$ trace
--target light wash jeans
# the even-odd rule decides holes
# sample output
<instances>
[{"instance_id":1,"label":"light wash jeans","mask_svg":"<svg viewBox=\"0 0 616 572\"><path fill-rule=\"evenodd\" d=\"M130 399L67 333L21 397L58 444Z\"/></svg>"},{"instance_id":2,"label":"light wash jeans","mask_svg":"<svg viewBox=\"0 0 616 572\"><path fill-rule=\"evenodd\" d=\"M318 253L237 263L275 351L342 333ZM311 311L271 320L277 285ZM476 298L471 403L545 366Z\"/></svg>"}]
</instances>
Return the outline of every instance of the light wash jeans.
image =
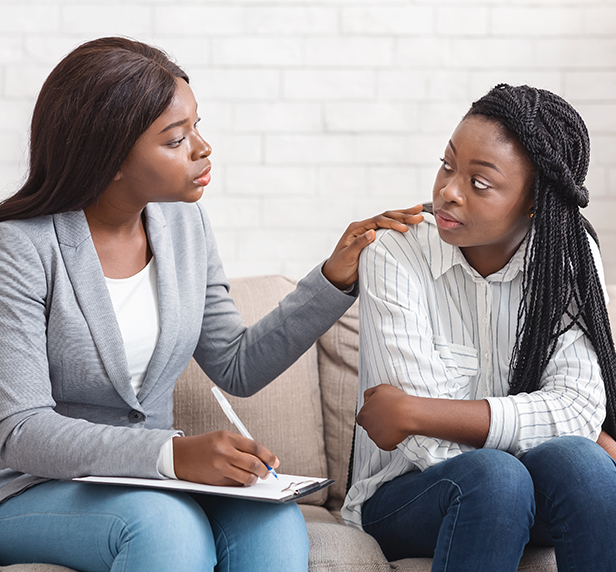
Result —
<instances>
[{"instance_id":1,"label":"light wash jeans","mask_svg":"<svg viewBox=\"0 0 616 572\"><path fill-rule=\"evenodd\" d=\"M50 481L36 486L0 505L0 565L34 562L64 565L80 572L209 572L271 572L280 570L298 572L306 572L308 565L308 539L304 520L297 504L281 505L211 496L102 485Z\"/></svg>"},{"instance_id":2,"label":"light wash jeans","mask_svg":"<svg viewBox=\"0 0 616 572\"><path fill-rule=\"evenodd\" d=\"M432 572L516 572L525 545L531 538L531 543L555 547L559 572L592 572L616 570L616 544L613 531L616 524L616 464L595 442L579 437L559 437L538 446L519 459L501 451L484 449L467 452L424 471L405 474L382 486L363 506L363 528L375 537L390 560L416 556L434 557Z\"/></svg>"}]
</instances>

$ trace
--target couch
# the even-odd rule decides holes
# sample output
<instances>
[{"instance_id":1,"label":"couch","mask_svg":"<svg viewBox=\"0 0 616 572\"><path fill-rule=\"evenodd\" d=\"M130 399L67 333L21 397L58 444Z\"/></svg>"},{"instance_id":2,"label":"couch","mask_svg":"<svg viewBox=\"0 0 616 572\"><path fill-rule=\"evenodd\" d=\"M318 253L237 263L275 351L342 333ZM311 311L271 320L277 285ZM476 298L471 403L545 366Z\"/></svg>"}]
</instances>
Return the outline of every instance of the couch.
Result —
<instances>
[{"instance_id":1,"label":"couch","mask_svg":"<svg viewBox=\"0 0 616 572\"><path fill-rule=\"evenodd\" d=\"M328 476L336 481L334 485L300 500L300 507L306 520L311 546L309 558L309 572L430 572L431 558L416 558L387 562L374 538L361 531L343 524L339 513L345 494L354 420L357 389L358 339L358 312L356 303L298 362L258 394L247 399L228 397L232 404L255 438L276 453L281 462L278 472L309 476ZM211 383L196 364L191 362L176 384L174 412L176 427L191 435L222 428L235 431L211 395ZM261 276L231 280L231 293L246 322L253 323L295 287L293 281L280 276ZM553 549L528 547L519 566L519 572L557 572ZM45 564L20 564L0 568L7 572L72 572L66 568ZM608 309L616 314L616 289L610 286L611 299L615 301Z\"/></svg>"}]
</instances>

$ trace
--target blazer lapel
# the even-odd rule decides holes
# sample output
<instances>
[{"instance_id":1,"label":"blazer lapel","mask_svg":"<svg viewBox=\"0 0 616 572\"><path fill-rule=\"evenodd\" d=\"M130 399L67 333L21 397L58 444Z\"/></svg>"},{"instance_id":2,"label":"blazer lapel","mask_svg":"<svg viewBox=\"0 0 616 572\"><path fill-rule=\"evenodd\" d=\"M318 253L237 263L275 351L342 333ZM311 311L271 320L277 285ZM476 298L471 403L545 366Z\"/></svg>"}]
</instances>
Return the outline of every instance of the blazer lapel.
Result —
<instances>
[{"instance_id":1,"label":"blazer lapel","mask_svg":"<svg viewBox=\"0 0 616 572\"><path fill-rule=\"evenodd\" d=\"M85 214L81 211L53 215L54 224L65 266L81 310L87 322L95 345L111 382L120 396L133 408L140 408L139 403L132 389L124 345L100 263L91 237Z\"/></svg>"},{"instance_id":2,"label":"blazer lapel","mask_svg":"<svg viewBox=\"0 0 616 572\"><path fill-rule=\"evenodd\" d=\"M148 394L157 383L169 361L175 348L180 330L179 296L174 252L172 239L160 207L156 204L150 204L146 207L148 239L156 260L158 297L160 320L160 336L151 360L141 389L138 396L142 402Z\"/></svg>"}]
</instances>

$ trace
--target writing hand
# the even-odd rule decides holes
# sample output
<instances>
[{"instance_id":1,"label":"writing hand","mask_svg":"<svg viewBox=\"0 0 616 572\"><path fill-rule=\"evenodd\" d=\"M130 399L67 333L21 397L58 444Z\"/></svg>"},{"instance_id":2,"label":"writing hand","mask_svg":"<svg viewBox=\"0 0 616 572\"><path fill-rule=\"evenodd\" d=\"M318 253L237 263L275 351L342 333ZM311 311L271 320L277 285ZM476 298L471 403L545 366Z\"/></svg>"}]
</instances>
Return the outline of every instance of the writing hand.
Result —
<instances>
[{"instance_id":1,"label":"writing hand","mask_svg":"<svg viewBox=\"0 0 616 572\"><path fill-rule=\"evenodd\" d=\"M374 241L376 235L375 230L381 228L390 228L402 232L406 232L409 224L417 224L423 221L423 215L419 214L423 208L420 204L409 209L388 211L365 220L352 223L346 230L336 246L332 254L323 267L323 274L329 281L341 290L348 288L358 280L358 271L359 255L364 248Z\"/></svg>"},{"instance_id":2,"label":"writing hand","mask_svg":"<svg viewBox=\"0 0 616 572\"><path fill-rule=\"evenodd\" d=\"M254 484L258 477L264 479L270 476L265 464L275 468L279 465L279 461L275 455L260 443L229 431L216 431L194 436L174 438L173 444L174 464L174 470L178 478L194 482L215 485L227 485L244 486Z\"/></svg>"}]
</instances>

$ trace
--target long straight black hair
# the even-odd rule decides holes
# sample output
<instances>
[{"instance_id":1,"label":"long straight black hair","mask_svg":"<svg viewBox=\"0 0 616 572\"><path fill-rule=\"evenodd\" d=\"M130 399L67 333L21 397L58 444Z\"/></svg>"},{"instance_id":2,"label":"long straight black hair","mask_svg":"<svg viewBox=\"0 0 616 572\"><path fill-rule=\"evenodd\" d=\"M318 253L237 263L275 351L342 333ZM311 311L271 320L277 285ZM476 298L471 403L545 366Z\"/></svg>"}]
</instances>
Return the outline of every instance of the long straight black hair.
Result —
<instances>
[{"instance_id":1,"label":"long straight black hair","mask_svg":"<svg viewBox=\"0 0 616 572\"><path fill-rule=\"evenodd\" d=\"M0 220L23 219L69 211L80 210L95 203L111 182L137 140L170 104L176 89L176 77L188 81L188 76L160 50L143 43L120 37L107 37L84 43L67 55L53 70L42 87L35 106L31 126L29 175L17 193L0 203Z\"/></svg>"},{"instance_id":2,"label":"long straight black hair","mask_svg":"<svg viewBox=\"0 0 616 572\"><path fill-rule=\"evenodd\" d=\"M548 91L525 86L512 87L501 83L474 103L465 117L480 115L498 123L506 136L516 138L526 150L535 170L534 193L534 215L532 219L532 238L526 251L522 301L519 309L517 334L510 374L510 395L534 391L540 388L541 378L554 351L559 337L574 325L578 325L590 339L596 352L605 386L607 401L607 413L604 430L616 437L616 355L604 295L591 250L587 229L596 241L596 235L580 211L589 201L588 191L584 185L590 158L590 142L587 128L577 111L562 98Z\"/></svg>"}]
</instances>

